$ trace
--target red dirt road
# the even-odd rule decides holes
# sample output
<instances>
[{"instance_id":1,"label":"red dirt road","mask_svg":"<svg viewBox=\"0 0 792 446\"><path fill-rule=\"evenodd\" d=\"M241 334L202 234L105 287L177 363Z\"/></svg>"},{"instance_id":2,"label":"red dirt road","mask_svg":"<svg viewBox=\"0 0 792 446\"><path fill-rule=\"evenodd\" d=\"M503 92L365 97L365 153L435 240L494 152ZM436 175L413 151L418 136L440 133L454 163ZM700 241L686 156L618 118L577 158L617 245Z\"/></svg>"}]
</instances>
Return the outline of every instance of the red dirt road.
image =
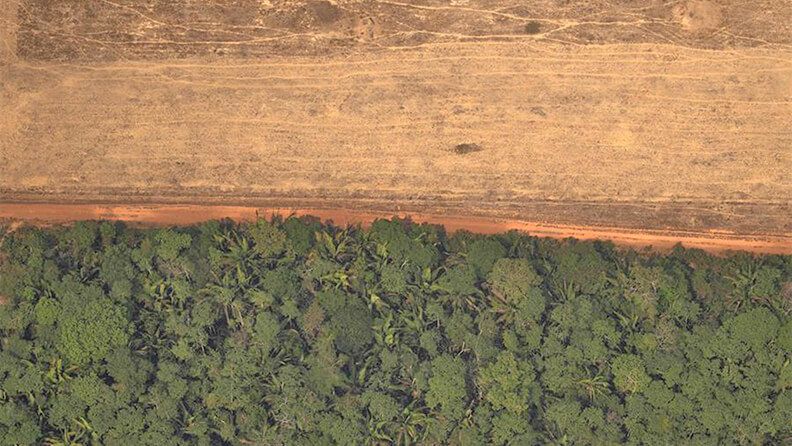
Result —
<instances>
[{"instance_id":1,"label":"red dirt road","mask_svg":"<svg viewBox=\"0 0 792 446\"><path fill-rule=\"evenodd\" d=\"M83 220L113 220L142 225L187 225L215 219L228 218L239 221L248 221L263 217L294 215L298 216L311 215L338 225L369 224L375 220L394 216L409 217L417 223L441 224L450 232L461 230L487 234L518 230L535 236L562 239L570 237L583 240L607 239L618 245L636 248L649 247L660 250L667 250L679 243L686 247L703 249L715 253L730 251L741 251L772 254L792 254L792 234L754 237L714 231L702 232L666 231L542 224L534 222L480 217L459 217L431 214L415 214L359 211L336 209L310 209L266 207L194 205L109 205L85 204L0 203L0 220L23 221L35 224L60 224Z\"/></svg>"}]
</instances>

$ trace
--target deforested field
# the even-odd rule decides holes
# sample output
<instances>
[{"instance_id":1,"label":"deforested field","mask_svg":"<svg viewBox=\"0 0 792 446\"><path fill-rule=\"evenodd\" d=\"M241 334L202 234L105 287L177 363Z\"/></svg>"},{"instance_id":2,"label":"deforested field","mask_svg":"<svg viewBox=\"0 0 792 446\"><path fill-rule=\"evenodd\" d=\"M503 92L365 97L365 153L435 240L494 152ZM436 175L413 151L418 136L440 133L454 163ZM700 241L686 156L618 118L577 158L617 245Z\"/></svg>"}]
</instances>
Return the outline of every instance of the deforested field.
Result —
<instances>
[{"instance_id":1,"label":"deforested field","mask_svg":"<svg viewBox=\"0 0 792 446\"><path fill-rule=\"evenodd\" d=\"M792 247L792 3L781 1L491 1L304 1L90 0L82 1L2 0L0 22L0 215L14 217L10 203L212 204L407 213L509 219L559 225L689 233L728 240L760 239L784 250Z\"/></svg>"}]
</instances>

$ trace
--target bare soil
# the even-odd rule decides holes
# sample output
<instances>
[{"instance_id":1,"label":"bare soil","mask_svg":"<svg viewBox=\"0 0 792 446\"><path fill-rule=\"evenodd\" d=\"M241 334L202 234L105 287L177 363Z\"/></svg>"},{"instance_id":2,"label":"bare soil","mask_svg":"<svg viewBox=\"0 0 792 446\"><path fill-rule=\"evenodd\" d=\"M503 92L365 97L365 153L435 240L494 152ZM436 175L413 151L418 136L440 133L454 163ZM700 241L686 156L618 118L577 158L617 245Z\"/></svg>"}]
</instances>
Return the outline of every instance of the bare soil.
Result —
<instances>
[{"instance_id":1,"label":"bare soil","mask_svg":"<svg viewBox=\"0 0 792 446\"><path fill-rule=\"evenodd\" d=\"M346 209L265 208L238 206L176 205L108 205L86 204L0 204L0 220L14 221L14 228L18 228L20 222L38 225L66 224L77 221L90 220L114 220L142 226L189 225L207 221L227 218L241 222L276 216L286 218L290 216L312 216L340 226L355 225L369 226L375 219L408 218L413 222L442 225L450 233L462 230L485 234L501 233L516 230L536 236L560 239L573 238L581 240L608 240L618 245L635 248L649 248L662 251L668 250L681 243L684 247L701 249L716 253L735 251L774 254L792 254L792 238L780 236L753 236L713 231L705 232L634 230L622 228L592 227L544 224L535 222L482 217L357 211Z\"/></svg>"},{"instance_id":2,"label":"bare soil","mask_svg":"<svg viewBox=\"0 0 792 446\"><path fill-rule=\"evenodd\" d=\"M526 222L548 227L592 228L611 238L608 227L672 238L686 234L707 239L712 234L789 246L792 234L792 1L764 0L749 3L726 0L598 0L591 2L471 0L437 1L327 1L89 0L83 1L5 0L0 11L0 209L7 215L21 203L102 204L106 206L228 205L249 208L339 209L365 214L400 214Z\"/></svg>"}]
</instances>

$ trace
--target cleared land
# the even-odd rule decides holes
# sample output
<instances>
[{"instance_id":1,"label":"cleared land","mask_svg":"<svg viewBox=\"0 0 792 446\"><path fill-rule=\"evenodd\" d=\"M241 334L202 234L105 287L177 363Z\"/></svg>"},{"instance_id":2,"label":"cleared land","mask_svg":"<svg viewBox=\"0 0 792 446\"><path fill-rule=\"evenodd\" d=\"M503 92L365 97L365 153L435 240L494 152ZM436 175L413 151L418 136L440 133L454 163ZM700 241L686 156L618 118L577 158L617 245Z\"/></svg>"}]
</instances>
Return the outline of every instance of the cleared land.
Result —
<instances>
[{"instance_id":1,"label":"cleared land","mask_svg":"<svg viewBox=\"0 0 792 446\"><path fill-rule=\"evenodd\" d=\"M530 221L540 225L623 229L651 234L759 240L792 251L792 3L784 1L736 2L730 1L538 2L534 1L374 2L59 1L23 0L4 7L0 38L0 214L12 215L11 203L38 202L126 204L214 204L304 209L343 209L370 212Z\"/></svg>"}]
</instances>

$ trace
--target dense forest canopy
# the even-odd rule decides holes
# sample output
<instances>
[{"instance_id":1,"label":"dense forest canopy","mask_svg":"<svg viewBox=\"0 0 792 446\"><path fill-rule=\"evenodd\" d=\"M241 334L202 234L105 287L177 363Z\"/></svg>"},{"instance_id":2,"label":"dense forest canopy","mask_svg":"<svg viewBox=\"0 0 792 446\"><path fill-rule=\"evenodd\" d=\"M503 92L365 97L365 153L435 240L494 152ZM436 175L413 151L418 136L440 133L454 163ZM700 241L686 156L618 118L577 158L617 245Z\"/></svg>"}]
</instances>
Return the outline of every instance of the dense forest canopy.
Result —
<instances>
[{"instance_id":1,"label":"dense forest canopy","mask_svg":"<svg viewBox=\"0 0 792 446\"><path fill-rule=\"evenodd\" d=\"M442 228L396 220L375 222L370 229L333 227L305 217L242 224L222 220L185 228L138 229L111 222L85 222L62 228L22 228L4 237L0 257L0 413L0 444L108 445L317 445L334 444L585 445L630 444L673 445L782 444L792 440L792 256L711 256L701 251L678 248L666 255L619 250L610 244L539 239L516 233L484 236L462 232L447 236Z\"/></svg>"}]
</instances>

